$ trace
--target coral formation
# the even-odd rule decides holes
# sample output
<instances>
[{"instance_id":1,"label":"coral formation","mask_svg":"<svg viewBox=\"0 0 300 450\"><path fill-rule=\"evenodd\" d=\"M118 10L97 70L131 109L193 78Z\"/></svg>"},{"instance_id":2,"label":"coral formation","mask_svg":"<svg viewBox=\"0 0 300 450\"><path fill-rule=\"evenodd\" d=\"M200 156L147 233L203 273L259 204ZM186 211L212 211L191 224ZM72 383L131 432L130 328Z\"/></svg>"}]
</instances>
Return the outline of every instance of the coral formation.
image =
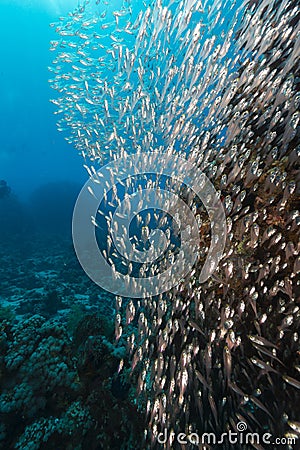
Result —
<instances>
[{"instance_id":1,"label":"coral formation","mask_svg":"<svg viewBox=\"0 0 300 450\"><path fill-rule=\"evenodd\" d=\"M11 324L10 320L2 321L0 340L1 357L0 362L0 416L1 420L0 441L5 449L19 449L26 450L63 448L72 450L76 448L107 449L105 448L120 449L137 448L137 435L142 432L143 419L141 415L139 425L137 421L138 413L134 404L129 397L129 385L117 379L116 372L120 358L126 357L126 349L118 348L109 341L107 336L112 336L112 327L109 332L108 319L102 320L93 316L82 317L73 335L69 335L63 323L57 319L47 320L41 316L35 315Z\"/></svg>"}]
</instances>

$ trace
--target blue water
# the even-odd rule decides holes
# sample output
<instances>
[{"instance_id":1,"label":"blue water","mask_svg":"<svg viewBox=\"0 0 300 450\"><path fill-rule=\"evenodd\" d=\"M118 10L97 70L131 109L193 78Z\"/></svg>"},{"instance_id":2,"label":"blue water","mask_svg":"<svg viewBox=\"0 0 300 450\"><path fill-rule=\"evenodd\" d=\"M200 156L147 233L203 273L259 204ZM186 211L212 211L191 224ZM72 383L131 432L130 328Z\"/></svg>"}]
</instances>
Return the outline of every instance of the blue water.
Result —
<instances>
[{"instance_id":1,"label":"blue water","mask_svg":"<svg viewBox=\"0 0 300 450\"><path fill-rule=\"evenodd\" d=\"M48 80L51 75L47 68L51 63L53 55L49 50L49 41L56 38L54 30L49 27L50 23L57 20L60 15L65 15L77 5L77 0L0 0L0 131L1 135L0 154L0 179L5 179L12 190L21 200L27 200L36 189L49 182L75 182L82 185L87 178L81 159L70 145L66 143L63 136L56 131L56 117L53 113L55 108L48 100L54 96L54 92L49 86Z\"/></svg>"}]
</instances>

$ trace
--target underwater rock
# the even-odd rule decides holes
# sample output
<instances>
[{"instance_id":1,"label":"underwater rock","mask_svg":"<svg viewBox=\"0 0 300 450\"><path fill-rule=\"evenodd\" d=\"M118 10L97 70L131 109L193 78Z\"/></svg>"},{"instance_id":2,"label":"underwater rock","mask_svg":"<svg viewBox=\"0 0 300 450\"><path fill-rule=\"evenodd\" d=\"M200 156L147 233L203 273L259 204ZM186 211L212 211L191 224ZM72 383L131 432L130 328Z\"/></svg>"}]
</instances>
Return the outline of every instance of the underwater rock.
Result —
<instances>
[{"instance_id":1,"label":"underwater rock","mask_svg":"<svg viewBox=\"0 0 300 450\"><path fill-rule=\"evenodd\" d=\"M8 186L6 181L4 180L0 180L0 199L5 197L9 196L11 192L11 188Z\"/></svg>"},{"instance_id":2,"label":"underwater rock","mask_svg":"<svg viewBox=\"0 0 300 450\"><path fill-rule=\"evenodd\" d=\"M0 234L1 234L3 243L6 242L11 242L15 243L16 239L18 239L18 245L20 241L20 248L22 248L22 234L30 231L31 223L30 216L27 211L25 205L14 195L10 193L10 188L3 186L3 191L1 195L1 184L0 186Z\"/></svg>"}]
</instances>

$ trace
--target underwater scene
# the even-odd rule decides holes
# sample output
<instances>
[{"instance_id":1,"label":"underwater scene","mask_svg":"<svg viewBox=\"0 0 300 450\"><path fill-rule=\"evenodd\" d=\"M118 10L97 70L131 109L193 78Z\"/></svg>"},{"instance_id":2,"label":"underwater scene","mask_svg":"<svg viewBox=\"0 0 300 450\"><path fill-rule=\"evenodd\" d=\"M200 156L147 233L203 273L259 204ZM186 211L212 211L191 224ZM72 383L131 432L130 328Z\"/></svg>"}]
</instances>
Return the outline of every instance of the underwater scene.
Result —
<instances>
[{"instance_id":1,"label":"underwater scene","mask_svg":"<svg viewBox=\"0 0 300 450\"><path fill-rule=\"evenodd\" d=\"M300 6L298 0L0 0L0 58L1 128L0 168L0 450L203 450L300 449L300 200L300 129Z\"/></svg>"}]
</instances>

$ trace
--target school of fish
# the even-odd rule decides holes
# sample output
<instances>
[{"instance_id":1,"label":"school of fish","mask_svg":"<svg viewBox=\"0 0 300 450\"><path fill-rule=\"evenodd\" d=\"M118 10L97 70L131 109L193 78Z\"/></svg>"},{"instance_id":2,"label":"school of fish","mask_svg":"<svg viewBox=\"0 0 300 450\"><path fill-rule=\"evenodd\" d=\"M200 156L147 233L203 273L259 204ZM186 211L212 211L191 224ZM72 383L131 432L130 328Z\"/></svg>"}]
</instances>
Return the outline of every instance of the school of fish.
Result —
<instances>
[{"instance_id":1,"label":"school of fish","mask_svg":"<svg viewBox=\"0 0 300 450\"><path fill-rule=\"evenodd\" d=\"M201 245L197 261L189 275L165 294L138 300L116 297L116 346L126 342L131 361L132 379L136 380L138 402L144 407L147 418L143 448L187 449L216 448L206 444L178 444L173 436L180 433L216 433L218 437L229 429L236 431L238 422L245 422L249 431L287 437L286 447L273 447L294 449L287 439L300 439L300 283L299 232L300 224L299 199L300 39L300 9L297 0L190 0L122 1L118 10L113 10L115 1L84 1L75 11L51 25L59 36L50 43L54 56L50 83L57 93L54 101L58 128L83 157L89 174L93 176L104 162L138 152L155 151L180 155L201 169L213 183L222 201L227 219L227 240L223 257L213 276L203 284L199 283L199 276L211 238L209 218L200 203L183 187L171 182L167 185L186 201L198 220ZM177 257L170 252L156 265L141 265L140 276L152 275ZM148 241L151 218L138 216L143 241ZM105 256L115 266L116 251L108 235ZM264 444L236 443L235 449L264 449ZM164 445L157 443L157 435L168 429L168 439ZM119 205L118 189L114 188L110 206ZM112 173L109 189L118 184L118 173ZM156 215L157 226L168 223L166 216ZM134 182L131 178L122 188L131 193ZM148 181L148 187L158 188L158 177ZM233 445L225 441L220 448L231 449ZM129 277L134 267L129 262L128 271ZM111 217L108 213L106 219L109 230ZM124 370L124 361L120 361L119 371Z\"/></svg>"}]
</instances>

